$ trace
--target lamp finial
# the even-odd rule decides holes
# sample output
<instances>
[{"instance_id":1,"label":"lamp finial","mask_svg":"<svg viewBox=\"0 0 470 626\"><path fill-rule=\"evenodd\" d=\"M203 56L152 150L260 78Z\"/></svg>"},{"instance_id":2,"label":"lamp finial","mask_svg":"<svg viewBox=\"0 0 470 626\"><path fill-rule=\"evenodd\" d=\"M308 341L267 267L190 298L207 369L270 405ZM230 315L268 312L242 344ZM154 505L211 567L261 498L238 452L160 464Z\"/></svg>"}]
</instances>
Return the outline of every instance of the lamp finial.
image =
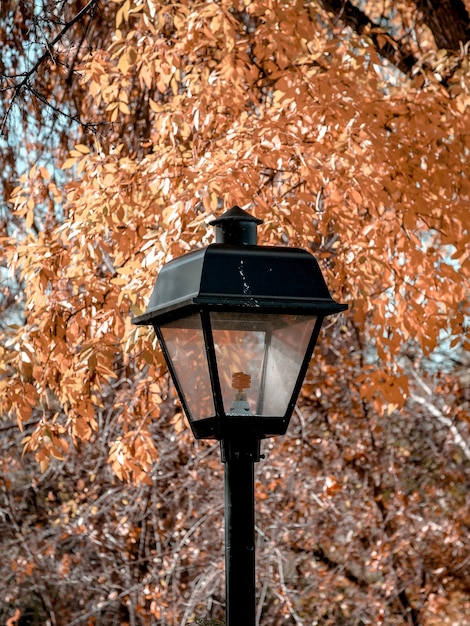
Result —
<instances>
[{"instance_id":1,"label":"lamp finial","mask_svg":"<svg viewBox=\"0 0 470 626\"><path fill-rule=\"evenodd\" d=\"M257 226L264 221L251 215L236 205L217 219L212 220L209 224L215 227L216 243L223 243L233 245L256 245L257 241Z\"/></svg>"}]
</instances>

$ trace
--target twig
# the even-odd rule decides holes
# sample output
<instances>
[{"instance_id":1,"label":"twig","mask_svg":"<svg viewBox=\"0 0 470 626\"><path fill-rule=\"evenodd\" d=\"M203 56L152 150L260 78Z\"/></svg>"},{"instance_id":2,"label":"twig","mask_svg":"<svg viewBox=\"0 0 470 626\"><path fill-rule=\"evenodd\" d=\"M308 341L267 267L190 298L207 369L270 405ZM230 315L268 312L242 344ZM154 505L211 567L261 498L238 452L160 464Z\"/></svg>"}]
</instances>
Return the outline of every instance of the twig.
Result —
<instances>
[{"instance_id":1,"label":"twig","mask_svg":"<svg viewBox=\"0 0 470 626\"><path fill-rule=\"evenodd\" d=\"M467 459L470 460L470 448L469 446L453 422L447 417L443 413L439 408L429 401L433 394L432 390L418 374L411 365L410 371L414 379L425 393L428 396L428 400L414 393L410 393L410 398L415 402L427 408L428 410L438 421L449 429L454 439L455 444L459 446Z\"/></svg>"},{"instance_id":2,"label":"twig","mask_svg":"<svg viewBox=\"0 0 470 626\"><path fill-rule=\"evenodd\" d=\"M459 446L467 459L470 460L470 448L465 440L453 422L447 417L434 405L424 398L415 394L411 394L410 397L413 401L427 408L430 413L437 418L439 422L449 428L454 440L454 443Z\"/></svg>"},{"instance_id":3,"label":"twig","mask_svg":"<svg viewBox=\"0 0 470 626\"><path fill-rule=\"evenodd\" d=\"M92 8L97 4L99 0L89 0L89 1L77 14L77 15L64 25L63 29L59 33L51 42L48 42L44 45L45 51L39 58L30 70L23 75L24 77L22 81L15 87L20 89L27 84L28 81L32 74L38 70L40 66L51 54L51 50L62 38L71 27L77 22Z\"/></svg>"},{"instance_id":4,"label":"twig","mask_svg":"<svg viewBox=\"0 0 470 626\"><path fill-rule=\"evenodd\" d=\"M43 47L45 50L41 56L37 60L30 70L20 75L23 79L11 87L15 91L0 125L0 136L3 132L5 127L14 102L23 88L27 87L31 76L38 70L41 65L47 58L52 57L52 48L59 42L72 26L76 23L87 13L98 4L99 0L90 0L70 21L66 23L60 32L50 42L46 42ZM77 120L66 114L61 111L58 112L71 119ZM54 106L47 102L46 103L54 109ZM36 97L39 96L35 93Z\"/></svg>"},{"instance_id":5,"label":"twig","mask_svg":"<svg viewBox=\"0 0 470 626\"><path fill-rule=\"evenodd\" d=\"M289 591L286 585L284 575L284 568L282 560L282 556L279 549L275 548L273 553L277 556L277 561L279 577L280 584L283 594L283 599L286 603L290 614L293 619L298 626L304 626L304 622L300 616L295 609L289 595Z\"/></svg>"}]
</instances>

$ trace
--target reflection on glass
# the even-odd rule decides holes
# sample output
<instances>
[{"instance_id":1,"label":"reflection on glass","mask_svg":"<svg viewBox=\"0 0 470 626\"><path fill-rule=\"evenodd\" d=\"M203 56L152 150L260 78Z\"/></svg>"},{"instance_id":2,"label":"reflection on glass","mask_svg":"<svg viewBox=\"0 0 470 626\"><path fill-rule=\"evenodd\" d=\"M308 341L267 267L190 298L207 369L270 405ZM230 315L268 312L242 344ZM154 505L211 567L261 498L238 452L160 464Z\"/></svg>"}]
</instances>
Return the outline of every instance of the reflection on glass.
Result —
<instances>
[{"instance_id":1,"label":"reflection on glass","mask_svg":"<svg viewBox=\"0 0 470 626\"><path fill-rule=\"evenodd\" d=\"M205 348L204 336L202 330L200 316L197 314L163 325L161 330L172 365L185 399L193 420L198 420L213 416L215 412Z\"/></svg>"},{"instance_id":2,"label":"reflection on glass","mask_svg":"<svg viewBox=\"0 0 470 626\"><path fill-rule=\"evenodd\" d=\"M236 393L234 399L234 389L243 396L249 410L244 413L272 417L282 417L286 411L296 383L307 347L312 334L316 318L311 316L245 313L219 313L211 312L211 322L224 408L227 414L239 414ZM249 377L250 385L246 386L247 378L243 382L243 388L239 391L232 379L235 374Z\"/></svg>"}]
</instances>

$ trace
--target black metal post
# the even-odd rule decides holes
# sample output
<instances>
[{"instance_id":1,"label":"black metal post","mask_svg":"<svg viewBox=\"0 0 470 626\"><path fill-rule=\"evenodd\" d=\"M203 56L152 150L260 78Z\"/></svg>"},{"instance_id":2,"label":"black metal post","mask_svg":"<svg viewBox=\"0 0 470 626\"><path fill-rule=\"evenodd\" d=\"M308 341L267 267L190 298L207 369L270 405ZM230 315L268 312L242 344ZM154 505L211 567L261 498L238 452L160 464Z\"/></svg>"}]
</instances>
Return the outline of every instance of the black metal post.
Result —
<instances>
[{"instance_id":1,"label":"black metal post","mask_svg":"<svg viewBox=\"0 0 470 626\"><path fill-rule=\"evenodd\" d=\"M232 442L222 441L222 458L225 464L224 472L225 478L225 552L226 574L226 626L255 626L256 612L255 589L255 538L254 463L259 460L259 441L249 442L253 445L234 446Z\"/></svg>"},{"instance_id":2,"label":"black metal post","mask_svg":"<svg viewBox=\"0 0 470 626\"><path fill-rule=\"evenodd\" d=\"M254 532L254 463L246 459L227 461L225 465L225 552L226 574L226 626L255 626L255 555Z\"/></svg>"}]
</instances>

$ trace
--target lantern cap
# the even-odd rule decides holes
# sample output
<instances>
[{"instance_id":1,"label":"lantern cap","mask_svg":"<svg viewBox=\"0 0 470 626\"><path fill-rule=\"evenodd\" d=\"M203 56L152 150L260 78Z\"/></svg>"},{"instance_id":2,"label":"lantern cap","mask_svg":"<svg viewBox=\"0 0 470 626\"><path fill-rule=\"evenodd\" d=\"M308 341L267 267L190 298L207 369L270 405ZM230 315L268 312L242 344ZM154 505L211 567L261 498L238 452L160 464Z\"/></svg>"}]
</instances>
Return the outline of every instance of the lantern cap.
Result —
<instances>
[{"instance_id":1,"label":"lantern cap","mask_svg":"<svg viewBox=\"0 0 470 626\"><path fill-rule=\"evenodd\" d=\"M325 316L347 309L347 305L338 303L331 297L316 259L306 251L296 248L218 244L217 243L172 260L163 267L158 276L146 313L133 319L133 323L139 325L160 324L204 308L213 310L221 307L246 311L248 307L259 313L274 312L296 313Z\"/></svg>"},{"instance_id":2,"label":"lantern cap","mask_svg":"<svg viewBox=\"0 0 470 626\"><path fill-rule=\"evenodd\" d=\"M256 245L257 241L257 226L263 222L263 220L256 218L236 205L221 216L209 222L209 224L215 227L215 239L216 243L223 243L237 245Z\"/></svg>"}]
</instances>

